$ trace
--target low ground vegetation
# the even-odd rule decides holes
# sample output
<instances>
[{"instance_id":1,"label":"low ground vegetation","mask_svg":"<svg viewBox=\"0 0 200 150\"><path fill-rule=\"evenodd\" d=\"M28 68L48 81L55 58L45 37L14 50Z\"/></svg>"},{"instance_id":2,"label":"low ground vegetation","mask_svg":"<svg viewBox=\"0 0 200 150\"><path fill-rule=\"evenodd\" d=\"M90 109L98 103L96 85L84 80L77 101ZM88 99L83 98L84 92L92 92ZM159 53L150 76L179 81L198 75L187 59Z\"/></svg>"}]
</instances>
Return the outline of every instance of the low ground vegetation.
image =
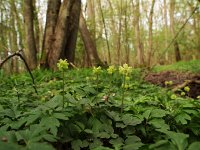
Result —
<instances>
[{"instance_id":1,"label":"low ground vegetation","mask_svg":"<svg viewBox=\"0 0 200 150\"><path fill-rule=\"evenodd\" d=\"M148 83L142 79L142 71L134 69L127 74L117 69L104 70L96 68L91 69L65 70L64 75L60 71L54 72L37 70L33 72L37 84L33 85L37 88L38 94L34 90L31 79L28 74L24 74L6 77L1 74L0 79L0 149L11 150L20 149L35 150L41 149L46 150L54 150L52 149L65 150L70 149L79 150L89 149L96 150L109 150L113 149L118 150L122 149L127 150L145 150L149 149L156 150L196 150L200 145L200 102L199 97L191 98L187 96L188 88L185 88L185 95L176 95L170 89L161 87Z\"/></svg>"}]
</instances>

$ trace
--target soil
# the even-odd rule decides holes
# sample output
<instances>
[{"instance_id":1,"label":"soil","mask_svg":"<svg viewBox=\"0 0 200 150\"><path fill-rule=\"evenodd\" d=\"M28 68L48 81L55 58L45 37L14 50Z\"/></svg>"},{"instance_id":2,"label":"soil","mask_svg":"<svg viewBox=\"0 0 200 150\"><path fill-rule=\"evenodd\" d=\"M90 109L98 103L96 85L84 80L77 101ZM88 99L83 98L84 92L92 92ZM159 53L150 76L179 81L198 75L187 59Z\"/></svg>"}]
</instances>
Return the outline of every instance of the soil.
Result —
<instances>
[{"instance_id":1,"label":"soil","mask_svg":"<svg viewBox=\"0 0 200 150\"><path fill-rule=\"evenodd\" d=\"M189 92L185 92L187 96L191 97L192 98L197 98L197 96L200 96L200 73L196 74L191 73L187 72L166 71L165 71L164 72L156 73L150 73L146 75L144 79L148 82L154 84L158 85L162 87L164 87L171 88L175 93L180 94L181 91L184 91L184 87L188 86L190 89L190 91ZM168 86L165 85L165 81L172 81L172 85L168 85Z\"/></svg>"}]
</instances>

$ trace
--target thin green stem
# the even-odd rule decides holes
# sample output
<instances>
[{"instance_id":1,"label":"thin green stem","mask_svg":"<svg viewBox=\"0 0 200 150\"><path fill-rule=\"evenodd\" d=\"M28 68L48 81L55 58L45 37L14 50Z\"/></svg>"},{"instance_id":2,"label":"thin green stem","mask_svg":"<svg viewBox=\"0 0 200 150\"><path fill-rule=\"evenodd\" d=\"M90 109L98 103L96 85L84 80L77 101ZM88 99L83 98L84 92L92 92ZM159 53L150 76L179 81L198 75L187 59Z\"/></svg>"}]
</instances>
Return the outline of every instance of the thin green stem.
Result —
<instances>
[{"instance_id":1,"label":"thin green stem","mask_svg":"<svg viewBox=\"0 0 200 150\"><path fill-rule=\"evenodd\" d=\"M126 82L125 79L125 75L123 75L122 89L122 95L121 108L121 113L123 113L124 101L124 93L125 91L124 90Z\"/></svg>"},{"instance_id":2,"label":"thin green stem","mask_svg":"<svg viewBox=\"0 0 200 150\"><path fill-rule=\"evenodd\" d=\"M62 106L64 110L64 93L65 89L64 84L65 84L64 71L62 72L63 84L62 86L63 90L62 88L63 92L62 94L63 98L63 106Z\"/></svg>"}]
</instances>

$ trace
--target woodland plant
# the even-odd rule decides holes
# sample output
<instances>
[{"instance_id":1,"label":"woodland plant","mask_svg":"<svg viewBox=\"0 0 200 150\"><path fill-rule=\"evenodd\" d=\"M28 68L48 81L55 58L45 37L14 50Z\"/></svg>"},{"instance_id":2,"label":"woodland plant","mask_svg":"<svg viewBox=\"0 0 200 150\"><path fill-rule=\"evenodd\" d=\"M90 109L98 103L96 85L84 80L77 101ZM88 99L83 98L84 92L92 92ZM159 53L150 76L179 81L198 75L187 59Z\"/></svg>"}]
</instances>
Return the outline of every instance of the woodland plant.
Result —
<instances>
[{"instance_id":1,"label":"woodland plant","mask_svg":"<svg viewBox=\"0 0 200 150\"><path fill-rule=\"evenodd\" d=\"M93 70L94 80L96 80L97 86L96 84L97 88L97 92L98 90L98 88L99 84L98 86L99 82L99 74L100 74L102 70L100 66L96 67L93 67Z\"/></svg>"},{"instance_id":2,"label":"woodland plant","mask_svg":"<svg viewBox=\"0 0 200 150\"><path fill-rule=\"evenodd\" d=\"M123 111L124 99L125 89L126 91L129 87L129 84L128 83L130 79L130 75L132 71L132 67L128 66L128 64L124 64L124 65L119 67L119 72L122 76L122 86L121 84L122 90L122 94L121 109L121 114Z\"/></svg>"},{"instance_id":3,"label":"woodland plant","mask_svg":"<svg viewBox=\"0 0 200 150\"><path fill-rule=\"evenodd\" d=\"M57 64L58 70L62 72L62 82L63 80L62 85L62 89L63 103L63 109L64 107L64 99L65 85L64 87L65 83L65 72L68 68L69 64L66 59L62 60L61 58Z\"/></svg>"}]
</instances>

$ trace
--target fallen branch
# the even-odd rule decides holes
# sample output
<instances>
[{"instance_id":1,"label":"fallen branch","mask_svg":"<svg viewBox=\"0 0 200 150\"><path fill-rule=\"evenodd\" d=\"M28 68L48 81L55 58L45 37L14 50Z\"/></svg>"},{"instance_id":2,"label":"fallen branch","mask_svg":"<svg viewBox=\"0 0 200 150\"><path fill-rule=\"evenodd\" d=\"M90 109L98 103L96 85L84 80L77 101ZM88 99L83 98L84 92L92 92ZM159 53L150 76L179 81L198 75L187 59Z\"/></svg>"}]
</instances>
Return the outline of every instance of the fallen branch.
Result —
<instances>
[{"instance_id":1,"label":"fallen branch","mask_svg":"<svg viewBox=\"0 0 200 150\"><path fill-rule=\"evenodd\" d=\"M2 68L3 64L13 57L16 56L20 57L20 59L22 59L30 75L32 79L33 87L36 93L38 94L37 90L35 86L35 83L33 75L31 72L31 71L26 61L22 55L22 53L21 55L22 50L18 50L20 51L17 51L14 53L10 55L4 60L0 63L0 70Z\"/></svg>"},{"instance_id":2,"label":"fallen branch","mask_svg":"<svg viewBox=\"0 0 200 150\"><path fill-rule=\"evenodd\" d=\"M178 85L171 90L174 92L178 91L178 90L183 88L189 84L191 83L195 83L200 84L200 80L187 80L183 83Z\"/></svg>"}]
</instances>

